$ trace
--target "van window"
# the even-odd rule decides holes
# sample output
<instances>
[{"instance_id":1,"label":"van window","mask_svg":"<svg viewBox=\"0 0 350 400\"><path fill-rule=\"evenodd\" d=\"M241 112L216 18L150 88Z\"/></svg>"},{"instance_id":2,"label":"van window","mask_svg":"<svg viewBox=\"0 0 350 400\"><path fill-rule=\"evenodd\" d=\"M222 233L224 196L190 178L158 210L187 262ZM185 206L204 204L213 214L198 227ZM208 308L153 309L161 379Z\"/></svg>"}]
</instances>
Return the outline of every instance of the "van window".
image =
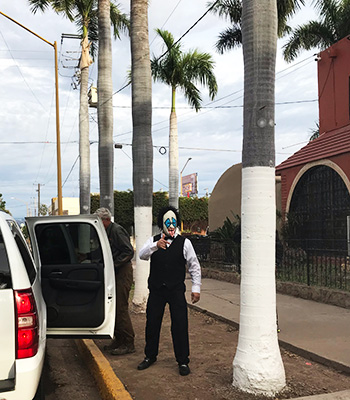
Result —
<instances>
[{"instance_id":1,"label":"van window","mask_svg":"<svg viewBox=\"0 0 350 400\"><path fill-rule=\"evenodd\" d=\"M27 245L24 240L22 235L17 225L13 223L9 223L9 225L12 231L15 241L20 253L24 263L31 285L34 281L36 276L36 269L34 265L33 260L30 253Z\"/></svg>"},{"instance_id":2,"label":"van window","mask_svg":"<svg viewBox=\"0 0 350 400\"><path fill-rule=\"evenodd\" d=\"M11 276L8 258L3 238L2 233L0 230L0 290L3 289L11 288L12 286Z\"/></svg>"},{"instance_id":3,"label":"van window","mask_svg":"<svg viewBox=\"0 0 350 400\"><path fill-rule=\"evenodd\" d=\"M37 225L35 229L39 250L39 254L41 265L65 265L83 263L103 263L103 258L99 239L96 230L93 225L86 223L48 223Z\"/></svg>"}]
</instances>

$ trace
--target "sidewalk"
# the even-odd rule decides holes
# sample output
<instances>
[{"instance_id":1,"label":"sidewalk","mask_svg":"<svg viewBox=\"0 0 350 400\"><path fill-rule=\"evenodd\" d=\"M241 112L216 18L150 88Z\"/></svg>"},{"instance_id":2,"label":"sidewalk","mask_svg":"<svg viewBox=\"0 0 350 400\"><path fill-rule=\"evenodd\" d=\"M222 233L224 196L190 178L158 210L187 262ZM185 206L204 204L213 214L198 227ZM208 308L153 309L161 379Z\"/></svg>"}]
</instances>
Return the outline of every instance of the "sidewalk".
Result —
<instances>
[{"instance_id":1,"label":"sidewalk","mask_svg":"<svg viewBox=\"0 0 350 400\"><path fill-rule=\"evenodd\" d=\"M307 358L335 368L346 373L350 373L350 310L334 306L301 299L292 296L277 294L277 306L280 331L279 336L280 345L288 350ZM238 326L240 307L239 303L240 291L239 285L217 280L202 278L201 301L195 305L190 305L191 285L190 279L186 281L187 291L186 296L190 307L206 313L224 321L234 326ZM92 372L99 384L103 399L131 399L129 393L124 389L123 385L115 375L108 362L92 340L87 341L80 341L79 347L88 365L92 366ZM350 400L350 387L349 390L335 393L318 395L299 398L294 400ZM112 393L117 388L118 394Z\"/></svg>"}]
</instances>

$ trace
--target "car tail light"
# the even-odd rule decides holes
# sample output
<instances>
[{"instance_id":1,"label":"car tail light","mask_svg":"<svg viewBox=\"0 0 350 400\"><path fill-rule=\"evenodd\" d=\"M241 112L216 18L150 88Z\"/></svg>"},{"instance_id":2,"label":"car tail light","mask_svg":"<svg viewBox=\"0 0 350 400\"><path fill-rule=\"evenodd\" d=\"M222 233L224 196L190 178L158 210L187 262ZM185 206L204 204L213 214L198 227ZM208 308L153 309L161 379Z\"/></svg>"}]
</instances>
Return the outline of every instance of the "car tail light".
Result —
<instances>
[{"instance_id":1,"label":"car tail light","mask_svg":"<svg viewBox=\"0 0 350 400\"><path fill-rule=\"evenodd\" d=\"M16 330L17 334L16 353L16 358L20 359L32 357L36 354L38 350L39 334L37 314L37 310L34 297L31 288L26 290L16 291L14 292L16 307Z\"/></svg>"}]
</instances>

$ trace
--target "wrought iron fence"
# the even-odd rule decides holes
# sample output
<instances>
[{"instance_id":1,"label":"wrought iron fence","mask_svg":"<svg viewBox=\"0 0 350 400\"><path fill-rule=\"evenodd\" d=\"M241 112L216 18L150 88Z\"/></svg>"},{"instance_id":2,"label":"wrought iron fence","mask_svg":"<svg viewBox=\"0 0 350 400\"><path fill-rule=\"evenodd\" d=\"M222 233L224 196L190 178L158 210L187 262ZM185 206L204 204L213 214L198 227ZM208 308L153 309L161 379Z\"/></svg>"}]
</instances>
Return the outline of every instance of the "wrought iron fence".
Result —
<instances>
[{"instance_id":1,"label":"wrought iron fence","mask_svg":"<svg viewBox=\"0 0 350 400\"><path fill-rule=\"evenodd\" d=\"M311 248L310 243L289 241L288 243L277 242L276 247L276 278L282 281L301 283L312 286L326 287L341 290L350 291L350 260L346 250L346 245L336 245L337 249ZM202 237L204 236L189 237L200 261L210 262L216 268L229 270L240 272L240 249L236 247L232 241L225 241L211 238L210 236ZM315 244L314 240L311 244Z\"/></svg>"},{"instance_id":2,"label":"wrought iron fence","mask_svg":"<svg viewBox=\"0 0 350 400\"><path fill-rule=\"evenodd\" d=\"M296 248L285 246L283 249L283 255L281 261L276 263L276 277L280 280L306 284L309 286L320 286L341 290L350 291L350 260L345 251L326 249L313 249L309 248L305 250L301 248Z\"/></svg>"},{"instance_id":3,"label":"wrought iron fence","mask_svg":"<svg viewBox=\"0 0 350 400\"><path fill-rule=\"evenodd\" d=\"M214 264L216 268L220 269L236 271L240 273L240 245L231 240L222 240L208 236L192 236L188 238L192 241L192 243L196 253L199 261L211 262L209 263Z\"/></svg>"}]
</instances>

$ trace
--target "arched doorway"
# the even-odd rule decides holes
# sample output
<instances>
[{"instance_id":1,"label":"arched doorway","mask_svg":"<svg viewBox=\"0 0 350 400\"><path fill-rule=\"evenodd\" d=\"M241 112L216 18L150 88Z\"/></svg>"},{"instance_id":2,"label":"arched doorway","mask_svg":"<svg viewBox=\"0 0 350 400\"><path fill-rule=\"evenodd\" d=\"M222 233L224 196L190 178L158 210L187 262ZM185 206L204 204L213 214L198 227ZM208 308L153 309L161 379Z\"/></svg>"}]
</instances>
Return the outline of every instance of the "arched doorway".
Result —
<instances>
[{"instance_id":1,"label":"arched doorway","mask_svg":"<svg viewBox=\"0 0 350 400\"><path fill-rule=\"evenodd\" d=\"M347 218L350 214L350 194L342 178L334 169L324 165L317 165L307 170L296 184L291 200L288 217L289 225L289 234L291 238L298 241L299 246L305 249L313 249L346 250L347 246Z\"/></svg>"}]
</instances>

